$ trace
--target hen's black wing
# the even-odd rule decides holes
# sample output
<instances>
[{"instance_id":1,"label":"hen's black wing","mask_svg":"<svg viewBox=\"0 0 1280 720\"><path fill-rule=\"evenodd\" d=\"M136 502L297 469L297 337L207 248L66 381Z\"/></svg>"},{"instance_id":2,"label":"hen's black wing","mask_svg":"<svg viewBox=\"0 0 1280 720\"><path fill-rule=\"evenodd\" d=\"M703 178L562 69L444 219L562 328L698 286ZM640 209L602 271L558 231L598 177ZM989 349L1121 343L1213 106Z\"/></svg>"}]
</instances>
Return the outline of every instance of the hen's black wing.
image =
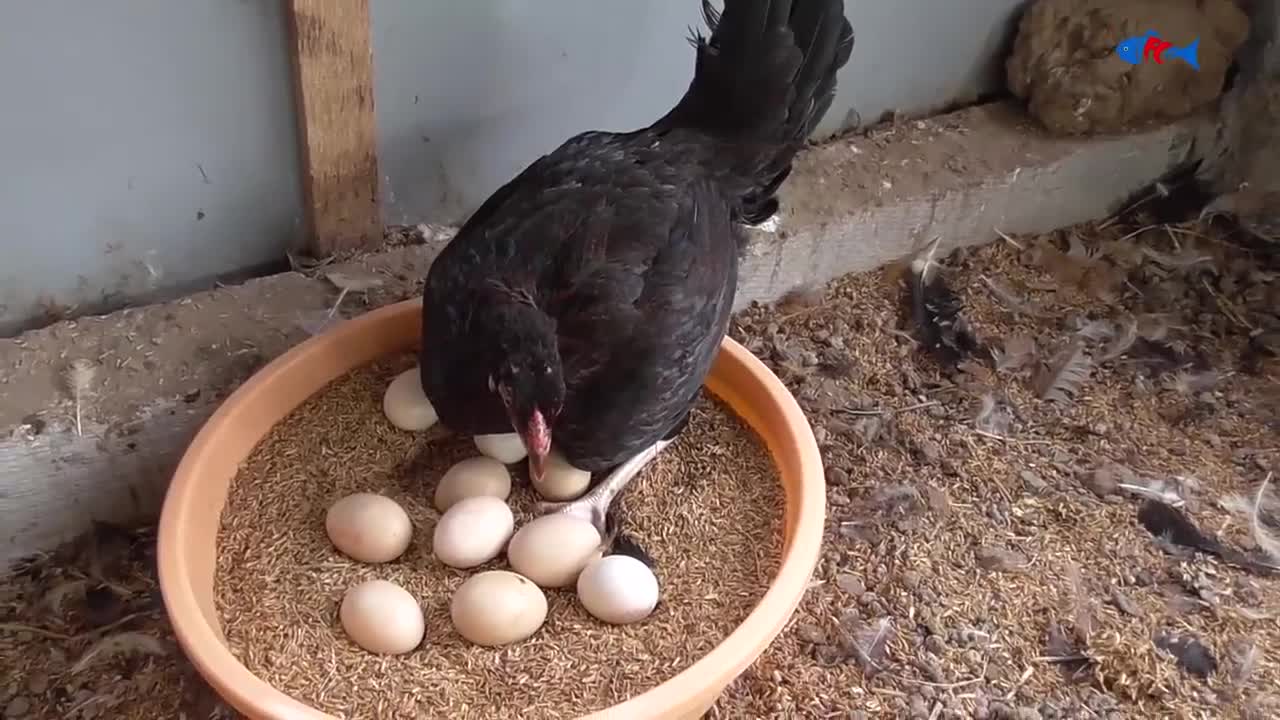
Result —
<instances>
[{"instance_id":1,"label":"hen's black wing","mask_svg":"<svg viewBox=\"0 0 1280 720\"><path fill-rule=\"evenodd\" d=\"M658 440L679 421L695 398L727 327L737 276L736 237L727 203L713 183L684 164L704 153L696 143L680 154L677 137L657 138L644 131L626 135L591 133L579 136L535 163L487 201L433 263L424 298L424 342L430 347L448 348L447 356L431 362L439 371L424 370L424 383L445 424L465 434L511 431L498 399L488 390L486 370L495 351L482 327L483 309L502 295L523 297L554 319L566 388L565 406L552 431L555 444L573 465L592 471L611 467Z\"/></svg>"}]
</instances>

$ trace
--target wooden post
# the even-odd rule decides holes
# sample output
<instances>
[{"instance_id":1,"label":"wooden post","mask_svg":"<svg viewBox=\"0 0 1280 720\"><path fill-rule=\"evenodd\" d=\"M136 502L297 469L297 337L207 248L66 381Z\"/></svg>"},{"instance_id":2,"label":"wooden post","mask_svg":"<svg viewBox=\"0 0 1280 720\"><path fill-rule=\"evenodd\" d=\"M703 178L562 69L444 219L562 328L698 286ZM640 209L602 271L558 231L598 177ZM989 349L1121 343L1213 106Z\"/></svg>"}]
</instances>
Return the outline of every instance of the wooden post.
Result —
<instances>
[{"instance_id":1,"label":"wooden post","mask_svg":"<svg viewBox=\"0 0 1280 720\"><path fill-rule=\"evenodd\" d=\"M302 170L307 232L312 253L320 258L338 251L375 247L383 239L379 205L369 0L288 0L295 84L300 131Z\"/></svg>"}]
</instances>

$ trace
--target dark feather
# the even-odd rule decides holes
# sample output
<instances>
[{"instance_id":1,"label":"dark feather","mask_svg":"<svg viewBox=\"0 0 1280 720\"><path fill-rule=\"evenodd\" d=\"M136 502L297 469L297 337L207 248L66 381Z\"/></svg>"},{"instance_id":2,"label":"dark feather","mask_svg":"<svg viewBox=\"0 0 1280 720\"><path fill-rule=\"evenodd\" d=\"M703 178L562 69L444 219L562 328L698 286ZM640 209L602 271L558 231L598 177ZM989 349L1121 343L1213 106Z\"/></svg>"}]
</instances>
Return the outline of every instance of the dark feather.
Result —
<instances>
[{"instance_id":1,"label":"dark feather","mask_svg":"<svg viewBox=\"0 0 1280 720\"><path fill-rule=\"evenodd\" d=\"M908 272L904 302L908 311L914 336L924 350L945 367L954 368L964 359L974 354L981 346L962 315L963 305L959 298L946 283L938 271L938 266L934 258L938 243L936 238L912 260Z\"/></svg>"},{"instance_id":2,"label":"dark feather","mask_svg":"<svg viewBox=\"0 0 1280 720\"><path fill-rule=\"evenodd\" d=\"M1272 575L1278 572L1276 568L1252 558L1243 552L1207 535L1183 512L1165 503L1155 500L1147 500L1139 509L1138 518L1143 527L1155 537L1180 546L1218 557L1224 562L1260 575Z\"/></svg>"},{"instance_id":3,"label":"dark feather","mask_svg":"<svg viewBox=\"0 0 1280 720\"><path fill-rule=\"evenodd\" d=\"M1212 651L1197 638L1190 635L1181 635L1162 630L1155 634L1154 643L1157 647L1173 656L1178 666L1185 671L1206 680L1218 668L1218 662Z\"/></svg>"},{"instance_id":4,"label":"dark feather","mask_svg":"<svg viewBox=\"0 0 1280 720\"><path fill-rule=\"evenodd\" d=\"M1118 215L1119 221L1126 225L1175 224L1194 219L1214 197L1210 184L1200 175L1201 159L1195 159L1180 164L1169 170L1162 177L1134 193L1120 204L1122 209Z\"/></svg>"},{"instance_id":5,"label":"dark feather","mask_svg":"<svg viewBox=\"0 0 1280 720\"><path fill-rule=\"evenodd\" d=\"M1089 379L1092 368L1092 363L1084 348L1082 337L1076 337L1065 345L1053 356L1036 377L1035 390L1038 397L1052 401L1065 403L1071 401Z\"/></svg>"}]
</instances>

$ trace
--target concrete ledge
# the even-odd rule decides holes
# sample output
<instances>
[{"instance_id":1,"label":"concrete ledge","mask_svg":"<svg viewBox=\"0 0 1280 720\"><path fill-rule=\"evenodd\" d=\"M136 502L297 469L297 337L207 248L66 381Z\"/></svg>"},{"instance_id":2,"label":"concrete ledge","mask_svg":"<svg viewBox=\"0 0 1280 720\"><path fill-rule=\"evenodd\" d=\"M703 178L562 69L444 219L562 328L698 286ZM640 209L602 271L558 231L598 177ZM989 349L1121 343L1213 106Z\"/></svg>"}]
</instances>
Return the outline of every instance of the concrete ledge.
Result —
<instances>
[{"instance_id":1,"label":"concrete ledge","mask_svg":"<svg viewBox=\"0 0 1280 720\"><path fill-rule=\"evenodd\" d=\"M53 546L85 529L93 520L126 522L155 516L173 466L200 425L227 394L265 362L307 337L303 322L331 305L338 292L325 280L287 273L160 304L66 322L0 342L0 557L1 564ZM755 230L743 268L738 305L774 300L798 285L821 283L847 273L872 269L904 254L916 243L940 234L946 247L992 240L994 227L1010 233L1038 232L1106 215L1117 203L1188 156L1194 136L1210 122L1205 118L1122 137L1088 140L1047 138L1028 127L1016 110L999 105L979 107L865 136L840 139L807 152L787 188L788 208L771 231ZM331 269L380 272L385 283L365 298L348 296L344 307L362 309L414 296L442 240L397 248ZM93 358L102 366L84 407L83 435L76 435L72 402L60 379L69 363L78 358Z\"/></svg>"}]
</instances>

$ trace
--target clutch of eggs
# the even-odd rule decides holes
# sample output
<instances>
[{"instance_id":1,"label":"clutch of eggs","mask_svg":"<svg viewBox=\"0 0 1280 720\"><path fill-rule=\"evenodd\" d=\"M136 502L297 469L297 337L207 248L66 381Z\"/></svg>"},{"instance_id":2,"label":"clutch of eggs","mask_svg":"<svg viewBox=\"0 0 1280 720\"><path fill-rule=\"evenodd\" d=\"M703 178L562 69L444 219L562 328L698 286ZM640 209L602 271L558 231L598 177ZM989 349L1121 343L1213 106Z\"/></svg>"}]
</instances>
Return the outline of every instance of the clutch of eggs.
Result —
<instances>
[{"instance_id":1,"label":"clutch of eggs","mask_svg":"<svg viewBox=\"0 0 1280 720\"><path fill-rule=\"evenodd\" d=\"M542 625L547 617L548 605L545 594L532 581L516 573L497 570L479 573L470 577L455 591L450 604L450 615L452 623L459 634L472 643L491 647L505 645L523 640L534 634Z\"/></svg>"},{"instance_id":2,"label":"clutch of eggs","mask_svg":"<svg viewBox=\"0 0 1280 720\"><path fill-rule=\"evenodd\" d=\"M372 493L356 493L339 499L328 510L325 521L326 531L333 545L341 552L355 560L368 563L384 563L396 559L408 548L412 533L412 523L404 509L392 499Z\"/></svg>"},{"instance_id":3,"label":"clutch of eggs","mask_svg":"<svg viewBox=\"0 0 1280 720\"><path fill-rule=\"evenodd\" d=\"M522 526L511 538L507 550L507 560L512 569L544 588L560 588L572 586L582 569L601 554L602 537L592 523L579 517L564 513L552 513L538 517Z\"/></svg>"},{"instance_id":4,"label":"clutch of eggs","mask_svg":"<svg viewBox=\"0 0 1280 720\"><path fill-rule=\"evenodd\" d=\"M627 555L615 554L596 559L586 566L577 577L576 588L579 601L591 615L607 623L618 625L634 623L645 619L652 613L659 599L659 586L655 575L642 561Z\"/></svg>"},{"instance_id":5,"label":"clutch of eggs","mask_svg":"<svg viewBox=\"0 0 1280 720\"><path fill-rule=\"evenodd\" d=\"M517 433L503 433L499 434L476 435L473 440L479 452L504 464L513 464L522 460L528 455L523 441Z\"/></svg>"},{"instance_id":6,"label":"clutch of eggs","mask_svg":"<svg viewBox=\"0 0 1280 720\"><path fill-rule=\"evenodd\" d=\"M582 495L589 485L591 477L590 473L570 465L561 453L553 448L548 455L544 475L540 480L532 482L535 489L543 498L552 501L567 501L575 499Z\"/></svg>"},{"instance_id":7,"label":"clutch of eggs","mask_svg":"<svg viewBox=\"0 0 1280 720\"><path fill-rule=\"evenodd\" d=\"M465 569L475 567L489 561L501 553L511 536L514 526L514 515L503 499L486 494L462 499L451 506L438 520L434 530L432 548L435 555L441 562L454 568Z\"/></svg>"},{"instance_id":8,"label":"clutch of eggs","mask_svg":"<svg viewBox=\"0 0 1280 720\"><path fill-rule=\"evenodd\" d=\"M401 373L388 385L383 398L383 411L388 420L399 429L413 432L426 430L437 422L438 415L426 396L421 383L420 369L415 367Z\"/></svg>"},{"instance_id":9,"label":"clutch of eggs","mask_svg":"<svg viewBox=\"0 0 1280 720\"><path fill-rule=\"evenodd\" d=\"M435 507L441 512L446 512L456 503L466 498L478 496L492 496L504 501L508 498L511 490L511 476L506 466L501 462L490 457L482 456L461 460L449 468L438 481L434 496Z\"/></svg>"},{"instance_id":10,"label":"clutch of eggs","mask_svg":"<svg viewBox=\"0 0 1280 720\"><path fill-rule=\"evenodd\" d=\"M346 592L340 605L339 618L342 626L350 639L362 648L372 653L392 655L404 654L414 649L421 643L425 633L425 620L420 606L410 593L394 583L375 579L354 586Z\"/></svg>"}]
</instances>

